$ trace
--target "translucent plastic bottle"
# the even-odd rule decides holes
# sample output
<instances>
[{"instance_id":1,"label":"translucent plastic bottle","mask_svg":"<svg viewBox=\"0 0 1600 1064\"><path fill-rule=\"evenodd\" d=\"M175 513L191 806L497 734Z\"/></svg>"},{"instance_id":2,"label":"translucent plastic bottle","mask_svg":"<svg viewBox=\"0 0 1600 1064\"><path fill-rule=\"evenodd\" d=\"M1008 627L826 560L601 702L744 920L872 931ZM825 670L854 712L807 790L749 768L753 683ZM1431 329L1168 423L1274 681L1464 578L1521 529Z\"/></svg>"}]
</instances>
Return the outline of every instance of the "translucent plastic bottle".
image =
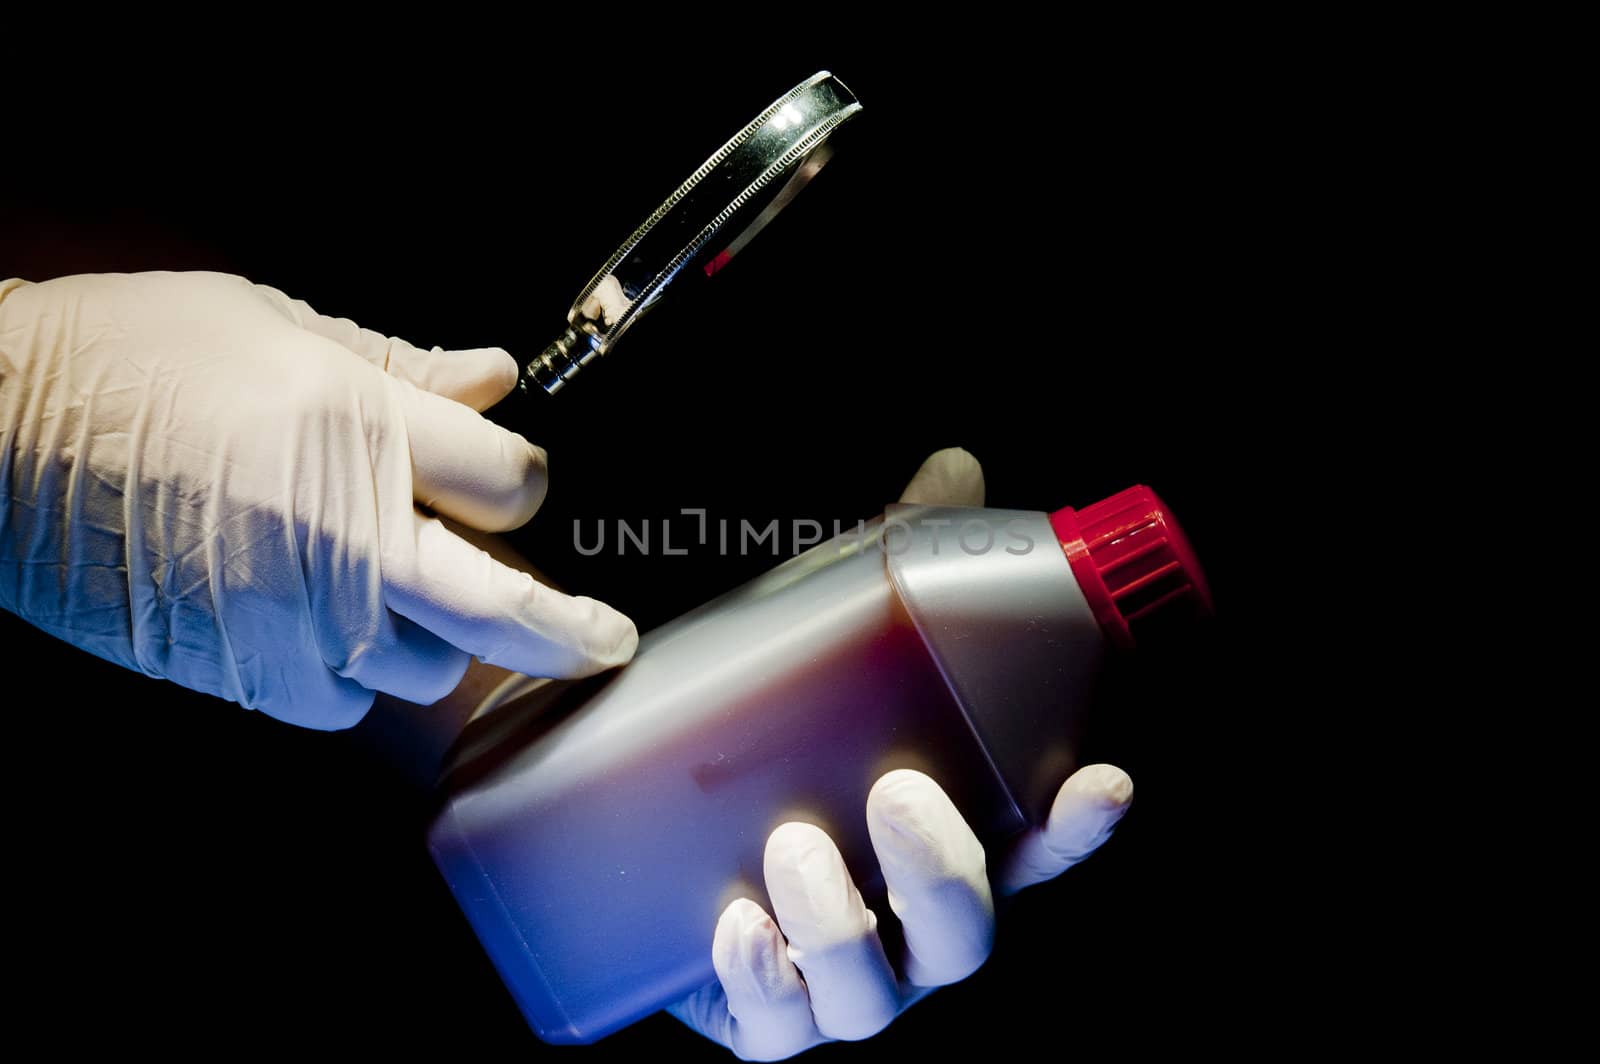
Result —
<instances>
[{"instance_id":1,"label":"translucent plastic bottle","mask_svg":"<svg viewBox=\"0 0 1600 1064\"><path fill-rule=\"evenodd\" d=\"M546 1042L588 1042L635 1021L714 980L710 944L721 909L741 894L764 904L762 853L770 831L787 820L811 821L829 831L870 903L882 890L865 823L866 797L877 777L894 768L917 768L937 780L990 848L1043 819L1058 785L1075 767L1078 729L1107 646L1131 644L1136 630L1158 614L1210 609L1205 580L1183 536L1153 492L1138 486L1085 509L1038 512L897 505L862 529L830 540L643 637L632 664L576 686L528 682L529 692L506 699L463 737L428 838L435 860L531 1025Z\"/></svg>"}]
</instances>

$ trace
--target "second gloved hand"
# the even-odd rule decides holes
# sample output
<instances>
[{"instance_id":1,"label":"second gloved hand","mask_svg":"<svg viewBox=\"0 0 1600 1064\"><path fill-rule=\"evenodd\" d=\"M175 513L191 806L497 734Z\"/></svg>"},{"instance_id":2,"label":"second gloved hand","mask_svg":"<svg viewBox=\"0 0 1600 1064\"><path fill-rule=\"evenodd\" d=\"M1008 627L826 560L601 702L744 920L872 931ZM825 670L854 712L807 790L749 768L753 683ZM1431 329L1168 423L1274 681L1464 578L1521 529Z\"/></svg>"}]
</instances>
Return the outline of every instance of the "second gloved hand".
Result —
<instances>
[{"instance_id":1,"label":"second gloved hand","mask_svg":"<svg viewBox=\"0 0 1600 1064\"><path fill-rule=\"evenodd\" d=\"M452 690L472 655L535 676L584 676L627 661L638 642L632 621L601 603L552 591L455 536L435 514L492 532L529 520L546 493L544 452L478 415L515 385L516 365L502 349L431 353L320 314L278 292L226 274L80 275L37 284L0 283L0 604L48 632L117 663L314 728L341 728L360 720L377 691L428 704Z\"/></svg>"},{"instance_id":2,"label":"second gloved hand","mask_svg":"<svg viewBox=\"0 0 1600 1064\"><path fill-rule=\"evenodd\" d=\"M1021 835L995 863L953 802L933 778L908 768L887 772L872 787L863 812L887 893L888 913L869 909L833 840L820 827L799 821L780 824L767 838L762 869L771 912L747 897L733 901L722 912L709 947L718 980L668 1008L674 1016L745 1060L779 1060L829 1040L858 1040L873 1035L934 989L964 979L986 961L995 933L994 891L1007 894L1052 879L1094 852L1109 836L1131 803L1133 786L1128 774L1109 764L1083 766L1062 782L1045 823ZM981 507L985 498L982 470L971 454L953 447L931 455L902 493L901 502ZM900 948L890 957L879 931L879 917L899 922Z\"/></svg>"}]
</instances>

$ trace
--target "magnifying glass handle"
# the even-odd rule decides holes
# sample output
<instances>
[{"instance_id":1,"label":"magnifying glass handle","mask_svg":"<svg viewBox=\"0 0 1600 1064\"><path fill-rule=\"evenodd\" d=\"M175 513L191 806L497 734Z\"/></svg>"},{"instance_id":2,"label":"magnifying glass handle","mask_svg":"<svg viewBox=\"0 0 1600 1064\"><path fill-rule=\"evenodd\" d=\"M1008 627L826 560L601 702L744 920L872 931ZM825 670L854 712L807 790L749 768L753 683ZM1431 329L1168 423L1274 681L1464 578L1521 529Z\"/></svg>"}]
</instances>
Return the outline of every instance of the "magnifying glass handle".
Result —
<instances>
[{"instance_id":1,"label":"magnifying glass handle","mask_svg":"<svg viewBox=\"0 0 1600 1064\"><path fill-rule=\"evenodd\" d=\"M595 333L570 326L524 367L519 379L519 388L525 391L555 394L582 367L599 355L601 338Z\"/></svg>"},{"instance_id":2,"label":"magnifying glass handle","mask_svg":"<svg viewBox=\"0 0 1600 1064\"><path fill-rule=\"evenodd\" d=\"M714 153L642 224L595 275L573 303L563 333L523 366L519 381L522 391L556 393L591 360L609 351L629 325L648 309L683 270L701 270L708 276L718 271L794 197L831 156L830 137L862 108L853 93L828 71L819 71L776 100Z\"/></svg>"}]
</instances>

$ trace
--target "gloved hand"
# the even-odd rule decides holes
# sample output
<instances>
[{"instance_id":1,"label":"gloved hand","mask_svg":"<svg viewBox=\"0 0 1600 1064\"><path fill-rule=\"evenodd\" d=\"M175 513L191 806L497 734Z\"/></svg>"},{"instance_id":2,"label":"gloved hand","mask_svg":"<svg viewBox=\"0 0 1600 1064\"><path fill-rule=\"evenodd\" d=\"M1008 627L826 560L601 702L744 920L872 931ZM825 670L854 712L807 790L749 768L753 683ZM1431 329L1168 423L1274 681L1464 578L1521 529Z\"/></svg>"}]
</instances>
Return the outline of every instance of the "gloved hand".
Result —
<instances>
[{"instance_id":1,"label":"gloved hand","mask_svg":"<svg viewBox=\"0 0 1600 1064\"><path fill-rule=\"evenodd\" d=\"M683 1022L747 1060L780 1060L826 1040L868 1038L933 988L965 979L987 959L994 933L993 897L985 850L948 797L932 779L917 771L895 770L876 781L865 807L870 836L886 883L889 906L904 932L905 953L897 973L876 932L878 916L866 907L835 845L819 827L801 823L782 824L767 839L763 877L774 913L745 898L730 903L718 922L710 948L718 980L668 1009ZM992 886L1009 893L1052 878L1089 855L1106 840L1132 800L1132 781L1122 770L1103 764L1081 768L1062 784L1045 825L1023 837L998 863ZM983 474L972 455L950 448L932 455L903 492L902 502L982 506Z\"/></svg>"},{"instance_id":2,"label":"gloved hand","mask_svg":"<svg viewBox=\"0 0 1600 1064\"><path fill-rule=\"evenodd\" d=\"M472 655L535 676L583 676L626 662L638 642L633 622L598 601L560 594L497 562L450 531L435 513L490 532L516 527L532 517L547 490L545 452L478 415L515 385L516 365L504 350L426 351L316 312L273 289L214 272L71 276L38 284L0 281L0 605L62 639L124 666L230 699L296 724L332 730L356 723L379 691L428 704L452 690Z\"/></svg>"}]
</instances>

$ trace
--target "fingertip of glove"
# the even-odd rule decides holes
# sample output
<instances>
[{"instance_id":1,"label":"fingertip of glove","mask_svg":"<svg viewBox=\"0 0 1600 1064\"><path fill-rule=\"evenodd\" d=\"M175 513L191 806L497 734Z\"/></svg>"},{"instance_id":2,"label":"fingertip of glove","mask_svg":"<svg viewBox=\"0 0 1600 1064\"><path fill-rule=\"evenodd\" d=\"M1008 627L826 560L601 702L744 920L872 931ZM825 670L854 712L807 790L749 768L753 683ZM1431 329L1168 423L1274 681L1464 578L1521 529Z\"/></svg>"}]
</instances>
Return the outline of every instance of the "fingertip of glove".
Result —
<instances>
[{"instance_id":1,"label":"fingertip of glove","mask_svg":"<svg viewBox=\"0 0 1600 1064\"><path fill-rule=\"evenodd\" d=\"M984 504L985 486L981 465L970 452L960 447L950 447L934 452L925 460L911 479L901 497L901 502L937 505L968 506L980 506Z\"/></svg>"},{"instance_id":2,"label":"fingertip of glove","mask_svg":"<svg viewBox=\"0 0 1600 1064\"><path fill-rule=\"evenodd\" d=\"M548 479L549 461L548 451L543 447L523 438L530 451L531 475L535 475L541 480L541 493Z\"/></svg>"},{"instance_id":3,"label":"fingertip of glove","mask_svg":"<svg viewBox=\"0 0 1600 1064\"><path fill-rule=\"evenodd\" d=\"M869 793L866 812L870 837L887 880L898 889L917 892L927 885L957 879L970 883L984 878L985 851L948 795L932 778L913 770L896 770L881 777Z\"/></svg>"},{"instance_id":4,"label":"fingertip of glove","mask_svg":"<svg viewBox=\"0 0 1600 1064\"><path fill-rule=\"evenodd\" d=\"M479 349L486 368L485 379L493 382L497 392L497 398L502 398L514 389L518 381L519 369L517 362L506 349L498 347Z\"/></svg>"},{"instance_id":5,"label":"fingertip of glove","mask_svg":"<svg viewBox=\"0 0 1600 1064\"><path fill-rule=\"evenodd\" d=\"M747 898L740 898L729 904L718 921L713 943L713 966L726 989L740 996L769 1002L781 998L787 990L783 960L784 940L775 922L759 904Z\"/></svg>"},{"instance_id":6,"label":"fingertip of glove","mask_svg":"<svg viewBox=\"0 0 1600 1064\"><path fill-rule=\"evenodd\" d=\"M593 600L599 629L605 634L595 644L602 648L594 657L606 667L620 666L631 660L637 651L639 636L636 625L628 616L601 602Z\"/></svg>"},{"instance_id":7,"label":"fingertip of glove","mask_svg":"<svg viewBox=\"0 0 1600 1064\"><path fill-rule=\"evenodd\" d=\"M526 449L522 459L522 466L520 470L522 489L517 515L520 519L514 527L519 527L529 521L542 505L548 493L548 451L516 433L516 437Z\"/></svg>"},{"instance_id":8,"label":"fingertip of glove","mask_svg":"<svg viewBox=\"0 0 1600 1064\"><path fill-rule=\"evenodd\" d=\"M406 692L415 697L417 705L432 706L451 694L462 681L471 662L472 655L444 643L445 652L436 665L425 673L422 681L414 692Z\"/></svg>"},{"instance_id":9,"label":"fingertip of glove","mask_svg":"<svg viewBox=\"0 0 1600 1064\"><path fill-rule=\"evenodd\" d=\"M736 957L748 963L759 958L764 951L773 947L778 934L776 924L759 904L749 898L740 898L729 904L719 923L719 929L726 932L730 940L727 944L730 957Z\"/></svg>"},{"instance_id":10,"label":"fingertip of glove","mask_svg":"<svg viewBox=\"0 0 1600 1064\"><path fill-rule=\"evenodd\" d=\"M502 436L501 452L504 457L503 475L497 485L480 489L472 498L473 510L460 514L476 527L488 532L507 532L520 527L532 519L542 506L548 494L548 455L544 448L534 444L518 433L507 431Z\"/></svg>"},{"instance_id":11,"label":"fingertip of glove","mask_svg":"<svg viewBox=\"0 0 1600 1064\"><path fill-rule=\"evenodd\" d=\"M880 776L869 793L869 806L875 799L880 802L903 798L908 795L917 795L926 794L930 789L938 791L938 786L933 779L923 772L914 769L903 768L891 770Z\"/></svg>"},{"instance_id":12,"label":"fingertip of glove","mask_svg":"<svg viewBox=\"0 0 1600 1064\"><path fill-rule=\"evenodd\" d=\"M964 447L956 446L941 449L933 453L925 463L925 467L932 466L952 472L970 475L981 471L981 467L976 457Z\"/></svg>"},{"instance_id":13,"label":"fingertip of glove","mask_svg":"<svg viewBox=\"0 0 1600 1064\"><path fill-rule=\"evenodd\" d=\"M867 816L870 824L897 830L922 820L925 810L945 796L942 790L927 774L911 769L897 769L886 773L876 781L869 793L867 801Z\"/></svg>"},{"instance_id":14,"label":"fingertip of glove","mask_svg":"<svg viewBox=\"0 0 1600 1064\"><path fill-rule=\"evenodd\" d=\"M639 635L635 624L630 618L622 617L625 628L612 652L612 657L618 665L624 664L632 660L637 651L639 640Z\"/></svg>"},{"instance_id":15,"label":"fingertip of glove","mask_svg":"<svg viewBox=\"0 0 1600 1064\"><path fill-rule=\"evenodd\" d=\"M257 709L269 716L311 730L331 732L348 730L361 722L372 708L377 693L353 681L330 672L326 674L330 687L320 698L269 699L257 704L247 701L240 702L247 708Z\"/></svg>"},{"instance_id":16,"label":"fingertip of glove","mask_svg":"<svg viewBox=\"0 0 1600 1064\"><path fill-rule=\"evenodd\" d=\"M765 860L768 865L782 865L795 867L827 857L837 852L830 837L818 826L804 822L792 821L781 824L769 835L765 850Z\"/></svg>"},{"instance_id":17,"label":"fingertip of glove","mask_svg":"<svg viewBox=\"0 0 1600 1064\"><path fill-rule=\"evenodd\" d=\"M435 349L432 354L440 357L429 361L435 370L448 370L451 376L459 376L459 382L451 384L435 383L434 388L480 411L500 401L514 389L518 381L519 367L511 354L501 346L448 352Z\"/></svg>"},{"instance_id":18,"label":"fingertip of glove","mask_svg":"<svg viewBox=\"0 0 1600 1064\"><path fill-rule=\"evenodd\" d=\"M1086 766L1069 778L1068 785L1072 790L1085 796L1097 798L1110 808L1123 808L1130 804L1133 796L1134 786L1130 775L1116 766L1102 763Z\"/></svg>"},{"instance_id":19,"label":"fingertip of glove","mask_svg":"<svg viewBox=\"0 0 1600 1064\"><path fill-rule=\"evenodd\" d=\"M572 602L581 609L570 622L572 635L568 644L576 658L576 664L561 675L571 678L587 677L625 664L633 658L639 643L638 629L630 618L606 604L586 596L574 596Z\"/></svg>"},{"instance_id":20,"label":"fingertip of glove","mask_svg":"<svg viewBox=\"0 0 1600 1064\"><path fill-rule=\"evenodd\" d=\"M730 922L730 925L742 931L760 928L772 922L762 907L752 899L740 897L729 903L724 911L722 919Z\"/></svg>"}]
</instances>

